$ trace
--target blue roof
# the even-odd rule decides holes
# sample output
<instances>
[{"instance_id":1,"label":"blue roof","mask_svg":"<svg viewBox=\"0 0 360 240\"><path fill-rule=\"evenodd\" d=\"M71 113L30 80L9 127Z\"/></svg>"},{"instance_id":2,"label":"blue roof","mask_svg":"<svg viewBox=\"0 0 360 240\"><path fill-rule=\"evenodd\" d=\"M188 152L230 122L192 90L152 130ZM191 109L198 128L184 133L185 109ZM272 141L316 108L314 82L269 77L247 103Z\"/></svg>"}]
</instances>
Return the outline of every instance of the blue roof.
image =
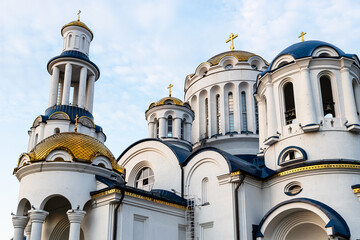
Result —
<instances>
[{"instance_id":1,"label":"blue roof","mask_svg":"<svg viewBox=\"0 0 360 240\"><path fill-rule=\"evenodd\" d=\"M79 51L71 50L70 50L62 52L59 56L53 57L55 58L50 59L47 65L47 67L53 60L65 57L70 57L80 59L85 61L89 63L94 66L97 70L100 77L100 71L96 64L91 61L90 61L89 57L85 54Z\"/></svg>"},{"instance_id":2,"label":"blue roof","mask_svg":"<svg viewBox=\"0 0 360 240\"><path fill-rule=\"evenodd\" d=\"M321 41L314 40L310 40L310 41L299 42L292 45L288 47L279 53L270 64L268 68L268 69L261 73L260 72L260 76L262 76L271 71L272 66L275 60L279 57L283 55L290 55L294 57L294 59L298 59L307 57L311 57L315 49L325 46L333 48L338 54L340 58L345 57L351 58L355 55L353 54L347 54L337 47L329 43L328 43Z\"/></svg>"},{"instance_id":3,"label":"blue roof","mask_svg":"<svg viewBox=\"0 0 360 240\"><path fill-rule=\"evenodd\" d=\"M251 155L245 155L243 156L239 155L235 156L228 153L219 149L212 147L204 147L199 149L194 152L182 163L182 167L186 166L195 156L202 152L207 151L214 151L222 155L226 161L228 165L230 172L240 171L255 177L263 179L276 172L261 164L257 164L259 159L255 155L249 156Z\"/></svg>"},{"instance_id":4,"label":"blue roof","mask_svg":"<svg viewBox=\"0 0 360 240\"><path fill-rule=\"evenodd\" d=\"M132 144L122 152L120 156L117 159L118 162L122 156L129 150L136 145L141 143L144 142L151 141L155 141L163 143L165 145L170 148L176 157L180 165L181 164L191 155L191 152L181 148L165 142L159 139L153 138L147 138L140 140Z\"/></svg>"},{"instance_id":5,"label":"blue roof","mask_svg":"<svg viewBox=\"0 0 360 240\"><path fill-rule=\"evenodd\" d=\"M299 202L306 203L316 207L324 213L330 220L325 227L325 228L330 227L332 227L334 231L334 235L343 237L346 239L350 239L351 233L350 235L350 230L346 222L339 213L338 214L335 210L323 203L312 199L304 198L296 198L294 199L288 200L278 204L268 211L260 222L258 228L257 227L256 237L263 237L263 235L260 230L262 226L265 221L269 216L272 213L278 208L287 204Z\"/></svg>"}]
</instances>

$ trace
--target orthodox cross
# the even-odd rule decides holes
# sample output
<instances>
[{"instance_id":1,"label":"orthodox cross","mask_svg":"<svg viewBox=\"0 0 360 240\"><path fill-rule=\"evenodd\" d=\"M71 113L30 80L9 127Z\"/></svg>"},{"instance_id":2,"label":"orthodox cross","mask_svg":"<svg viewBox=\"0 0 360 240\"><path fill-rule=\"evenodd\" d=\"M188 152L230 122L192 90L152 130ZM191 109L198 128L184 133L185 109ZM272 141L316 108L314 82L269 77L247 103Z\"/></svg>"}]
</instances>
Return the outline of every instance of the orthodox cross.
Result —
<instances>
[{"instance_id":1,"label":"orthodox cross","mask_svg":"<svg viewBox=\"0 0 360 240\"><path fill-rule=\"evenodd\" d=\"M78 16L78 20L76 21L80 21L80 16L81 10L79 10L77 14Z\"/></svg>"},{"instance_id":2,"label":"orthodox cross","mask_svg":"<svg viewBox=\"0 0 360 240\"><path fill-rule=\"evenodd\" d=\"M74 132L77 132L78 119L79 119L78 115L76 115L75 121L75 125Z\"/></svg>"},{"instance_id":3,"label":"orthodox cross","mask_svg":"<svg viewBox=\"0 0 360 240\"><path fill-rule=\"evenodd\" d=\"M234 35L235 34L231 33L228 40L226 40L226 44L227 43L231 41L231 46L230 47L231 51L234 51L233 38L234 40L237 36L238 38L238 34Z\"/></svg>"},{"instance_id":4,"label":"orthodox cross","mask_svg":"<svg viewBox=\"0 0 360 240\"><path fill-rule=\"evenodd\" d=\"M171 88L174 86L171 84L170 83L168 87L169 91L169 97L171 97Z\"/></svg>"},{"instance_id":5,"label":"orthodox cross","mask_svg":"<svg viewBox=\"0 0 360 240\"><path fill-rule=\"evenodd\" d=\"M308 34L305 32L306 33L302 32L301 33L299 37L298 35L298 38L302 38L302 42L304 42L304 35Z\"/></svg>"}]
</instances>

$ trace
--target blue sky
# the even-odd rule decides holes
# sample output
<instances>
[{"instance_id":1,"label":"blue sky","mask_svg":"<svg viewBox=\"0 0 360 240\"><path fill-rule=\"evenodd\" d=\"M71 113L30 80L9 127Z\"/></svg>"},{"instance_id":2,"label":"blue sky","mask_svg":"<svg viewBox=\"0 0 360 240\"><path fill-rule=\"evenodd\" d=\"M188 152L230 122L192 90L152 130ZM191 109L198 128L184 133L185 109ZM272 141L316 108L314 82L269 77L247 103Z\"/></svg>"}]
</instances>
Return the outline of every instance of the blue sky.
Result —
<instances>
[{"instance_id":1,"label":"blue sky","mask_svg":"<svg viewBox=\"0 0 360 240\"><path fill-rule=\"evenodd\" d=\"M28 136L27 131L36 117L44 112L47 107L50 84L50 77L45 67L49 59L60 54L62 48L61 27L77 18L76 12L81 9L81 19L94 33L94 39L90 48L90 59L100 67L101 75L95 86L94 116L96 124L101 125L107 137L106 144L116 157L131 143L147 136L147 124L145 120L144 113L150 103L168 95L167 87L171 82L174 86L173 96L183 99L183 85L186 75L193 73L200 63L221 52L229 50L229 46L225 42L231 32L240 35L235 41L235 48L256 53L270 62L279 52L288 46L299 41L298 36L301 31L308 32L304 39L313 40L321 40L332 43L348 53L360 54L360 2L351 0L334 1L326 0L309 1L221 0L192 1L188 0L120 1L94 1L90 0L70 1L48 1L44 0L26 1L13 0L9 1L2 0L0 4L0 113L2 165L0 175L2 194L0 209L0 239L10 239L13 232L10 213L16 210L19 183L12 172L17 163L19 155L27 150Z\"/></svg>"}]
</instances>

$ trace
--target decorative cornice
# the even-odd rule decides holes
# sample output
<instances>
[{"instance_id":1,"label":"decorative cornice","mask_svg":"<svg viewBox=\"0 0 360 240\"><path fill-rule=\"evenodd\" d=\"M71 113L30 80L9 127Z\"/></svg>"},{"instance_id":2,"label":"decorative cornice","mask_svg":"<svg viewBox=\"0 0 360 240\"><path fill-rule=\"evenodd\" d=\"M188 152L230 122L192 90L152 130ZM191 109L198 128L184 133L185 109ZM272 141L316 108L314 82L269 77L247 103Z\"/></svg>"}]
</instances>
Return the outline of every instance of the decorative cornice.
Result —
<instances>
[{"instance_id":1,"label":"decorative cornice","mask_svg":"<svg viewBox=\"0 0 360 240\"><path fill-rule=\"evenodd\" d=\"M291 174L300 172L316 170L327 169L359 169L360 171L360 164L318 164L320 165L316 165L301 167L292 169L280 172L278 174L274 175L274 177L283 176Z\"/></svg>"}]
</instances>

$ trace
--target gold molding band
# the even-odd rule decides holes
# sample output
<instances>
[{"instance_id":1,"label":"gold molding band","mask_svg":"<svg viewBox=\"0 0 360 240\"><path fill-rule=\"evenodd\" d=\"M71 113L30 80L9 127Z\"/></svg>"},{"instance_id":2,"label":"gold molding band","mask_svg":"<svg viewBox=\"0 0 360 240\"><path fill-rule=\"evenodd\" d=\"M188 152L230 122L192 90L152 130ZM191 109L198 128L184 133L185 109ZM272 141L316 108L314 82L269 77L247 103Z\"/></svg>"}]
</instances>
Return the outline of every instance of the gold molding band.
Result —
<instances>
[{"instance_id":1,"label":"gold molding band","mask_svg":"<svg viewBox=\"0 0 360 240\"><path fill-rule=\"evenodd\" d=\"M186 207L181 205L176 204L160 200L149 197L147 197L137 194L125 191L125 195L128 196L137 198L153 202L169 206L174 207L181 209L186 209ZM111 189L104 192L102 192L92 196L92 199L98 198L103 196L115 193L117 193L121 194L121 190L117 189Z\"/></svg>"},{"instance_id":2,"label":"gold molding band","mask_svg":"<svg viewBox=\"0 0 360 240\"><path fill-rule=\"evenodd\" d=\"M231 172L231 176L236 176L241 174L241 172L239 171L235 171L237 172Z\"/></svg>"},{"instance_id":3,"label":"gold molding band","mask_svg":"<svg viewBox=\"0 0 360 240\"><path fill-rule=\"evenodd\" d=\"M359 169L360 171L360 165L356 164L323 164L319 165L315 165L303 167L301 167L289 170L284 171L277 174L273 177L281 176L284 176L290 174L299 172L315 170L324 169Z\"/></svg>"},{"instance_id":4,"label":"gold molding band","mask_svg":"<svg viewBox=\"0 0 360 240\"><path fill-rule=\"evenodd\" d=\"M360 188L356 188L354 189L353 190L354 195L355 194L360 193Z\"/></svg>"}]
</instances>

